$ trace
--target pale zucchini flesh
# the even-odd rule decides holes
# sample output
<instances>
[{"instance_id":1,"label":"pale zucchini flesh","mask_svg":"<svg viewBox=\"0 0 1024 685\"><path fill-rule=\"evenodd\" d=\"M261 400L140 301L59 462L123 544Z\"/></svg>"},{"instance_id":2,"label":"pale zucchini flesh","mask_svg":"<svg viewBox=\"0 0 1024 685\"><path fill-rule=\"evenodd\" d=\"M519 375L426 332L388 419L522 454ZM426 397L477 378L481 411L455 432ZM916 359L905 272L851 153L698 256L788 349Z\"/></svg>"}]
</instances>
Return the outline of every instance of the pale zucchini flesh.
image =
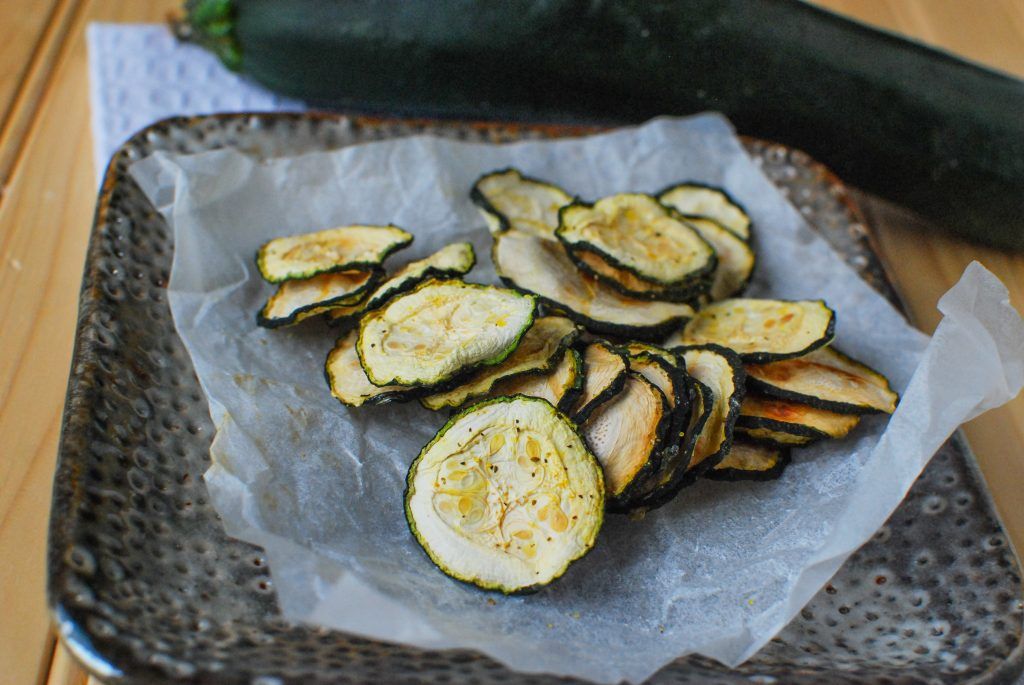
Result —
<instances>
[{"instance_id":1,"label":"pale zucchini flesh","mask_svg":"<svg viewBox=\"0 0 1024 685\"><path fill-rule=\"evenodd\" d=\"M738 295L745 289L752 276L756 261L755 253L748 243L712 219L700 217L683 217L687 224L693 227L715 250L717 257L717 265L711 279L708 295L713 302Z\"/></svg>"},{"instance_id":2,"label":"pale zucchini flesh","mask_svg":"<svg viewBox=\"0 0 1024 685\"><path fill-rule=\"evenodd\" d=\"M333 307L345 307L365 298L370 289L380 280L380 271L346 271L319 275L306 279L285 281L279 285L277 291L268 300L257 316L258 326L274 328L292 325L311 317L330 311Z\"/></svg>"},{"instance_id":3,"label":"pale zucchini flesh","mask_svg":"<svg viewBox=\"0 0 1024 685\"><path fill-rule=\"evenodd\" d=\"M842 413L893 413L899 397L892 389L887 379L876 371L829 346L821 348L801 357L758 365L747 365L748 383L762 393Z\"/></svg>"},{"instance_id":4,"label":"pale zucchini flesh","mask_svg":"<svg viewBox=\"0 0 1024 685\"><path fill-rule=\"evenodd\" d=\"M559 209L572 201L572 197L558 186L524 175L516 169L509 168L486 174L475 182L470 194L471 198L480 208L491 232L496 233L511 229L516 229L554 240L554 232L557 227Z\"/></svg>"},{"instance_id":5,"label":"pale zucchini flesh","mask_svg":"<svg viewBox=\"0 0 1024 685\"><path fill-rule=\"evenodd\" d=\"M711 304L700 310L682 329L682 341L684 345L715 344L731 349L749 363L760 363L801 356L828 343L834 338L835 314L822 300L791 301L766 299L732 298Z\"/></svg>"},{"instance_id":6,"label":"pale zucchini flesh","mask_svg":"<svg viewBox=\"0 0 1024 685\"><path fill-rule=\"evenodd\" d=\"M679 220L652 196L635 193L622 193L603 198L590 205L577 200L561 209L556 235L570 251L583 250L597 253L611 265L630 272L639 278L654 284L671 287L684 287L714 270L716 262L715 250L691 227Z\"/></svg>"},{"instance_id":7,"label":"pale zucchini flesh","mask_svg":"<svg viewBox=\"0 0 1024 685\"><path fill-rule=\"evenodd\" d=\"M683 303L642 300L626 296L576 268L561 244L516 230L509 230L495 236L492 257L496 270L504 282L510 286L535 295L549 305L585 326L594 333L647 339L658 338L677 328L694 313L693 307Z\"/></svg>"},{"instance_id":8,"label":"pale zucchini flesh","mask_svg":"<svg viewBox=\"0 0 1024 685\"><path fill-rule=\"evenodd\" d=\"M481 401L453 417L422 450L409 468L405 498L406 517L412 534L438 568L451 577L483 588L510 594L537 590L558 578L593 546L604 519L604 483L602 469L571 421L544 400L517 396Z\"/></svg>"},{"instance_id":9,"label":"pale zucchini flesh","mask_svg":"<svg viewBox=\"0 0 1024 685\"><path fill-rule=\"evenodd\" d=\"M584 422L596 408L616 395L622 390L628 370L628 366L625 356L606 341L593 341L585 347L583 357L585 371L582 392L570 414L579 423Z\"/></svg>"},{"instance_id":10,"label":"pale zucchini flesh","mask_svg":"<svg viewBox=\"0 0 1024 685\"><path fill-rule=\"evenodd\" d=\"M574 403L582 390L584 375L584 368L582 356L577 350L571 348L564 351L560 361L552 370L542 373L530 373L499 381L491 390L490 397L519 394L546 400L561 411L567 413Z\"/></svg>"},{"instance_id":11,"label":"pale zucchini flesh","mask_svg":"<svg viewBox=\"0 0 1024 685\"><path fill-rule=\"evenodd\" d=\"M347 320L354 320L364 313L378 308L397 295L410 290L419 284L432 278L441 278L462 276L470 271L475 264L476 257L472 244L467 242L461 242L448 245L425 258L411 262L397 271L377 287L362 304L337 308L328 313L330 317L335 323L343 324Z\"/></svg>"},{"instance_id":12,"label":"pale zucchini flesh","mask_svg":"<svg viewBox=\"0 0 1024 685\"><path fill-rule=\"evenodd\" d=\"M499 364L486 367L453 389L429 395L419 400L425 408L433 410L457 407L472 399L487 395L495 384L503 379L511 378L525 373L550 371L561 359L563 350L577 338L580 331L574 322L564 317L548 316L537 318L523 336L516 350Z\"/></svg>"},{"instance_id":13,"label":"pale zucchini flesh","mask_svg":"<svg viewBox=\"0 0 1024 685\"><path fill-rule=\"evenodd\" d=\"M746 241L750 241L751 231L751 221L745 210L730 196L723 189L696 183L684 183L669 187L656 196L660 202L684 215L690 215L710 218Z\"/></svg>"},{"instance_id":14,"label":"pale zucchini flesh","mask_svg":"<svg viewBox=\"0 0 1024 685\"><path fill-rule=\"evenodd\" d=\"M750 394L744 398L737 424L749 428L764 428L818 439L827 437L837 439L844 437L859 423L861 416L853 414L842 414L804 404L757 394Z\"/></svg>"},{"instance_id":15,"label":"pale zucchini flesh","mask_svg":"<svg viewBox=\"0 0 1024 685\"><path fill-rule=\"evenodd\" d=\"M273 283L294 279L309 278L321 273L370 269L378 267L389 254L410 244L414 238L411 234L395 226L352 225L299 235L276 238L264 244L257 253L257 266L264 279Z\"/></svg>"},{"instance_id":16,"label":"pale zucchini flesh","mask_svg":"<svg viewBox=\"0 0 1024 685\"><path fill-rule=\"evenodd\" d=\"M360 322L357 352L370 381L377 385L436 386L482 367L501 363L514 351L534 320L535 298L512 290L451 280L446 281L430 280L390 301L384 306L365 315Z\"/></svg>"},{"instance_id":17,"label":"pale zucchini flesh","mask_svg":"<svg viewBox=\"0 0 1024 685\"><path fill-rule=\"evenodd\" d=\"M704 474L707 479L728 481L751 480L760 481L773 480L779 478L790 460L790 454L788 449L737 439L733 443L729 452L716 466Z\"/></svg>"},{"instance_id":18,"label":"pale zucchini flesh","mask_svg":"<svg viewBox=\"0 0 1024 685\"><path fill-rule=\"evenodd\" d=\"M397 385L380 387L371 383L362 367L356 351L356 343L359 331L353 330L338 339L334 347L328 355L325 365L325 375L332 395L346 406L357 407L367 404L381 404L392 401L409 399L414 396L413 389Z\"/></svg>"},{"instance_id":19,"label":"pale zucchini flesh","mask_svg":"<svg viewBox=\"0 0 1024 685\"><path fill-rule=\"evenodd\" d=\"M611 509L621 509L639 490L646 480L658 467L658 457L671 414L666 398L658 388L639 374L628 373L623 389L619 394L597 408L581 426L581 431L589 447L601 464L605 474L606 498Z\"/></svg>"}]
</instances>

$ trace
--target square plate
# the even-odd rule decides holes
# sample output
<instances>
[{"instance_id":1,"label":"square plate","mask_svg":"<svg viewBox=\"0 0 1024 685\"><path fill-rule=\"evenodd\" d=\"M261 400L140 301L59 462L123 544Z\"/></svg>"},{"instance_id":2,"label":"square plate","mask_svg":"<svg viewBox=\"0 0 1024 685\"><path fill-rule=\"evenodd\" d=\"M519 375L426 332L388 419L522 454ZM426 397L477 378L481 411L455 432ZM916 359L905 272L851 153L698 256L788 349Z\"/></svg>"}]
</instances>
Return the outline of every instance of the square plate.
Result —
<instances>
[{"instance_id":1,"label":"square plate","mask_svg":"<svg viewBox=\"0 0 1024 685\"><path fill-rule=\"evenodd\" d=\"M85 269L77 333L55 481L48 554L49 604L68 649L107 684L161 681L200 683L416 682L541 683L567 680L515 673L475 652L422 650L289 623L278 616L272 582L260 548L227 537L201 483L214 430L188 355L177 337L165 296L173 249L172 232L126 172L130 163L158 150L189 154L231 145L261 158L288 155L422 133L486 143L585 134L594 128L380 119L318 114L238 114L164 120L136 134L113 157L101 191ZM678 660L652 677L657 683L857 683L1008 682L1024 669L1020 570L971 455L958 433L935 456L889 521L773 641L737 670L696 655ZM838 179L806 155L776 144L745 138L746 150L802 213L864 279L899 306L851 196Z\"/></svg>"}]
</instances>

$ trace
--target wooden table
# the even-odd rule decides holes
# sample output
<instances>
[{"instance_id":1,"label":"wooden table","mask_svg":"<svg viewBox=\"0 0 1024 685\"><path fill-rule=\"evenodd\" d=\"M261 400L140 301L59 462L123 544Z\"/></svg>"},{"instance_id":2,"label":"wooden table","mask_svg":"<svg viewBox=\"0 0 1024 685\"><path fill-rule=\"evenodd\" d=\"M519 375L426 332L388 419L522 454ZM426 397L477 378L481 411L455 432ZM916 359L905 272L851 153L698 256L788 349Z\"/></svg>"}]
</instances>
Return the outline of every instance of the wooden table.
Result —
<instances>
[{"instance_id":1,"label":"wooden table","mask_svg":"<svg viewBox=\"0 0 1024 685\"><path fill-rule=\"evenodd\" d=\"M91 153L86 49L83 32L89 21L159 22L180 4L178 0L0 0L0 209L0 446L0 661L4 683L83 683L88 678L55 642L45 604L45 542L52 477L75 323L82 264L93 213L95 186ZM901 32L1024 77L1024 0L823 0L819 4ZM916 324L929 333L940 319L934 305L971 260L979 260L1005 281L1017 310L1024 311L1024 255L1013 256L924 232L914 218L868 198L861 198L883 256ZM965 429L1015 546L1024 547L1024 399L1017 400L970 423Z\"/></svg>"}]
</instances>

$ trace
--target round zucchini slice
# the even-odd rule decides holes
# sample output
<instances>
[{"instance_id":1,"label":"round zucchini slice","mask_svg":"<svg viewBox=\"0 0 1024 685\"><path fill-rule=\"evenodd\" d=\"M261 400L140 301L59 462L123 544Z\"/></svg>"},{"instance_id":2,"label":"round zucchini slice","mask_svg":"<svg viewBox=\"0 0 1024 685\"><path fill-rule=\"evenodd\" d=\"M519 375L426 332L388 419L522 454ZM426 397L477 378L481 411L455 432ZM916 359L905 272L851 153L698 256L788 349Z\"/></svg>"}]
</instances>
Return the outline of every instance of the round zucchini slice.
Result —
<instances>
[{"instance_id":1,"label":"round zucchini slice","mask_svg":"<svg viewBox=\"0 0 1024 685\"><path fill-rule=\"evenodd\" d=\"M748 384L762 393L841 413L865 414L878 412L891 414L895 409L899 398L889 385L888 379L874 370L831 347L824 347L798 358L768 363L747 365Z\"/></svg>"},{"instance_id":2,"label":"round zucchini slice","mask_svg":"<svg viewBox=\"0 0 1024 685\"><path fill-rule=\"evenodd\" d=\"M662 337L694 314L693 307L683 303L642 300L626 296L591 276L580 272L558 242L544 239L518 230L509 230L495 236L492 257L496 270L506 284L519 290L533 294L551 306L598 334L648 339Z\"/></svg>"},{"instance_id":3,"label":"round zucchini slice","mask_svg":"<svg viewBox=\"0 0 1024 685\"><path fill-rule=\"evenodd\" d=\"M705 478L714 480L731 481L749 480L762 481L778 479L790 461L790 453L788 449L737 439L733 443L729 452L721 462L704 474Z\"/></svg>"},{"instance_id":4,"label":"round zucchini slice","mask_svg":"<svg viewBox=\"0 0 1024 685\"><path fill-rule=\"evenodd\" d=\"M273 283L294 279L304 279L323 273L377 268L389 254L410 244L414 238L411 234L395 226L380 226L352 225L299 235L277 238L266 243L259 249L256 259L259 270L264 279Z\"/></svg>"},{"instance_id":5,"label":"round zucchini slice","mask_svg":"<svg viewBox=\"0 0 1024 685\"><path fill-rule=\"evenodd\" d=\"M691 216L682 218L691 226L714 248L718 258L717 266L713 274L708 294L713 302L737 295L745 289L751 279L756 261L756 257L751 245L712 219Z\"/></svg>"},{"instance_id":6,"label":"round zucchini slice","mask_svg":"<svg viewBox=\"0 0 1024 685\"><path fill-rule=\"evenodd\" d=\"M645 281L629 271L612 265L598 253L583 249L570 251L569 255L581 270L593 276L614 289L628 296L642 299L667 301L688 303L710 288L710 279L697 279L685 289L675 289Z\"/></svg>"},{"instance_id":7,"label":"round zucchini slice","mask_svg":"<svg viewBox=\"0 0 1024 685\"><path fill-rule=\"evenodd\" d=\"M688 470L693 477L701 475L720 461L729 450L733 436L733 430L740 413L740 408L745 392L745 375L742 364L736 354L729 350L715 345L682 348L679 353L685 362L688 374L710 388L713 398L711 413L696 441Z\"/></svg>"},{"instance_id":8,"label":"round zucchini slice","mask_svg":"<svg viewBox=\"0 0 1024 685\"><path fill-rule=\"evenodd\" d=\"M737 425L749 428L762 428L816 439L829 438L844 438L860 421L860 416L853 414L842 414L800 403L761 395L752 394L747 396L743 400Z\"/></svg>"},{"instance_id":9,"label":"round zucchini slice","mask_svg":"<svg viewBox=\"0 0 1024 685\"><path fill-rule=\"evenodd\" d=\"M332 395L343 404L353 407L358 407L364 404L381 404L398 400L407 400L414 396L414 389L396 385L380 387L370 382L362 367L356 351L356 343L359 331L353 330L338 339L334 347L328 355L325 365L325 375Z\"/></svg>"},{"instance_id":10,"label":"round zucchini slice","mask_svg":"<svg viewBox=\"0 0 1024 685\"><path fill-rule=\"evenodd\" d=\"M465 382L451 390L426 396L420 402L426 409L436 410L460 406L469 400L487 395L498 381L530 372L546 372L552 370L561 360L561 352L578 337L580 329L568 318L556 316L538 317L524 335L515 351L506 359L499 364L482 369Z\"/></svg>"},{"instance_id":11,"label":"round zucchini slice","mask_svg":"<svg viewBox=\"0 0 1024 685\"><path fill-rule=\"evenodd\" d=\"M736 436L742 436L750 441L779 447L804 446L811 444L820 438L806 435L799 435L783 431L764 428L750 428L737 424L734 430Z\"/></svg>"},{"instance_id":12,"label":"round zucchini slice","mask_svg":"<svg viewBox=\"0 0 1024 685\"><path fill-rule=\"evenodd\" d=\"M717 187L690 182L672 186L659 193L657 198L660 202L684 215L706 217L715 221L745 241L749 241L751 234L751 221L745 210L724 190Z\"/></svg>"},{"instance_id":13,"label":"round zucchini slice","mask_svg":"<svg viewBox=\"0 0 1024 685\"><path fill-rule=\"evenodd\" d=\"M646 480L658 467L658 457L672 414L664 393L638 373L628 373L623 389L618 395L597 408L581 426L583 436L604 470L607 500L610 510L623 510L631 498L639 494Z\"/></svg>"},{"instance_id":14,"label":"round zucchini slice","mask_svg":"<svg viewBox=\"0 0 1024 685\"><path fill-rule=\"evenodd\" d=\"M495 234L512 228L553 240L558 223L558 210L572 201L572 197L558 186L523 175L517 169L509 168L486 174L476 181L470 193L471 200L479 206L491 232Z\"/></svg>"},{"instance_id":15,"label":"round zucchini slice","mask_svg":"<svg viewBox=\"0 0 1024 685\"><path fill-rule=\"evenodd\" d=\"M828 344L834 338L835 314L822 300L806 301L794 301L763 299L735 298L711 304L699 311L683 328L682 341L684 345L716 344L730 349L737 353L747 362L760 363L802 356L813 350Z\"/></svg>"},{"instance_id":16,"label":"round zucchini slice","mask_svg":"<svg viewBox=\"0 0 1024 685\"><path fill-rule=\"evenodd\" d=\"M397 295L408 291L423 282L432 278L438 279L461 276L469 272L475 264L476 257L472 244L463 242L448 245L423 259L411 262L397 271L372 292L362 304L332 310L329 315L335 324L343 324L347 321L353 321L364 313L378 308Z\"/></svg>"},{"instance_id":17,"label":"round zucchini slice","mask_svg":"<svg viewBox=\"0 0 1024 685\"><path fill-rule=\"evenodd\" d=\"M519 394L546 400L562 412L567 412L577 399L583 386L584 370L582 355L576 350L571 348L564 351L560 361L554 369L543 373L530 373L500 381L491 390L490 397L515 395Z\"/></svg>"},{"instance_id":18,"label":"round zucchini slice","mask_svg":"<svg viewBox=\"0 0 1024 685\"><path fill-rule=\"evenodd\" d=\"M472 406L453 417L422 450L409 469L404 507L411 532L438 568L455 579L508 594L534 591L560 577L572 563L592 548L603 522L604 488L602 469L571 421L545 400L518 396L493 398Z\"/></svg>"},{"instance_id":19,"label":"round zucchini slice","mask_svg":"<svg viewBox=\"0 0 1024 685\"><path fill-rule=\"evenodd\" d=\"M447 281L429 280L408 293L400 295L361 319L356 349L367 376L374 385L435 386L478 368L501 363L515 350L524 334L533 325L536 298L512 290L451 280Z\"/></svg>"},{"instance_id":20,"label":"round zucchini slice","mask_svg":"<svg viewBox=\"0 0 1024 685\"><path fill-rule=\"evenodd\" d=\"M333 308L351 305L365 298L370 289L380 280L380 271L348 271L323 274L306 279L285 281L279 285L277 291L268 300L257 316L257 325L268 328L274 328L292 325L311 317L329 311Z\"/></svg>"},{"instance_id":21,"label":"round zucchini slice","mask_svg":"<svg viewBox=\"0 0 1024 685\"><path fill-rule=\"evenodd\" d=\"M585 348L583 357L585 373L582 392L570 414L577 423L583 423L596 408L616 395L622 390L628 370L626 357L606 341L594 341Z\"/></svg>"},{"instance_id":22,"label":"round zucchini slice","mask_svg":"<svg viewBox=\"0 0 1024 685\"><path fill-rule=\"evenodd\" d=\"M694 229L678 219L652 196L635 193L623 193L602 198L592 205L577 201L560 209L558 228L555 234L571 252L582 250L596 253L612 266L631 272L640 279L661 286L683 288L713 271L716 264L715 251Z\"/></svg>"},{"instance_id":23,"label":"round zucchini slice","mask_svg":"<svg viewBox=\"0 0 1024 685\"><path fill-rule=\"evenodd\" d=\"M688 389L685 378L686 374L667 358L656 353L644 351L635 352L630 351L628 362L630 371L638 373L661 390L665 396L670 410L672 414L666 436L666 449L674 451L678 449L689 418Z\"/></svg>"}]
</instances>

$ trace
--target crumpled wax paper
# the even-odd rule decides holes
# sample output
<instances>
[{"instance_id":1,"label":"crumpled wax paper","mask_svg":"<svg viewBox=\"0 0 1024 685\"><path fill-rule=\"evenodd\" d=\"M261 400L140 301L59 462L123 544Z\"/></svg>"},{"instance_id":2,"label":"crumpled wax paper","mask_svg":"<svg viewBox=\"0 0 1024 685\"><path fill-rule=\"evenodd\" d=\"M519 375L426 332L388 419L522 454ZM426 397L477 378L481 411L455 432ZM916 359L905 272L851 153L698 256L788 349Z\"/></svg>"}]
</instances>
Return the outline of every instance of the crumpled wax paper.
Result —
<instances>
[{"instance_id":1,"label":"crumpled wax paper","mask_svg":"<svg viewBox=\"0 0 1024 685\"><path fill-rule=\"evenodd\" d=\"M746 155L728 122L715 114L686 119L658 119L641 126L577 139L486 145L420 137L370 143L336 151L261 161L231 149L186 156L158 153L133 165L132 174L174 228L175 251L168 296L175 321L206 394L217 431L205 483L230 535L264 547L284 617L428 648L474 648L518 670L575 676L601 682L641 681L674 658L694 651L736 666L777 633L893 511L931 456L960 423L1015 396L1024 381L1024 327L999 280L975 263L939 304L945 317L930 343L831 250ZM609 515L595 549L539 595L509 598L457 583L436 570L406 528L402 492L408 465L447 418L412 404L348 409L331 399L322 366L336 334L318 322L273 332L255 326L255 313L273 291L254 268L254 252L269 238L352 223L394 223L415 233L414 246L391 258L391 265L421 257L453 241L472 240L479 260L468 280L497 282L489 257L490 238L467 192L480 174L510 165L590 199L621 191L656 191L671 183L693 179L725 187L753 216L758 263L752 295L825 299L837 312L837 346L886 374L904 399L893 417L867 417L848 438L794 451L794 461L779 481L764 483L701 482L640 522Z\"/></svg>"}]
</instances>

